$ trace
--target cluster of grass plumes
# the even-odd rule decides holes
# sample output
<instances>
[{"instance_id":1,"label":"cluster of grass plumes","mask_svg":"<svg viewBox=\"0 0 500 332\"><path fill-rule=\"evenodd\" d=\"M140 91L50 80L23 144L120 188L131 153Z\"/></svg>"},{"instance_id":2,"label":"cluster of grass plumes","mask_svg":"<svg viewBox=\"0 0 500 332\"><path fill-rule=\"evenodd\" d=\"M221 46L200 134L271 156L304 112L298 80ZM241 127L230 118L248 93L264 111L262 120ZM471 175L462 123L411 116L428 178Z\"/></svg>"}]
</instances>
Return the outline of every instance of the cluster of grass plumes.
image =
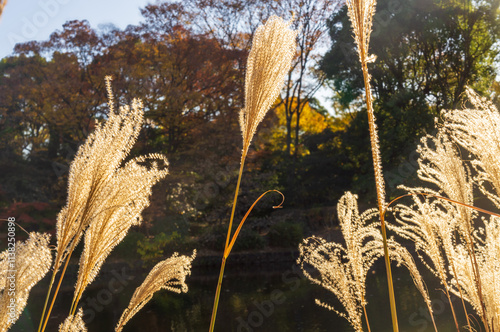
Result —
<instances>
[{"instance_id":1,"label":"cluster of grass plumes","mask_svg":"<svg viewBox=\"0 0 500 332\"><path fill-rule=\"evenodd\" d=\"M53 271L38 331L44 331L71 257L83 236L84 246L80 261L75 291L69 316L60 326L60 331L86 331L82 318L81 308L77 311L79 302L85 289L96 277L105 260L116 245L121 242L131 227L142 223L141 213L149 204L152 186L167 175L168 162L164 156L155 154L135 158L123 164L138 137L143 121L143 108L140 100L134 99L130 107L120 107L118 113L114 110L109 76L106 81L109 98L109 112L107 121L97 125L95 130L79 149L70 167L68 182L68 200L57 217L56 230L57 243ZM274 16L256 30L252 48L247 63L245 101L245 106L240 113L240 120L243 142L240 170L234 198L211 324L213 331L225 263L244 222L255 205L268 191L261 195L250 208L231 238L231 233L238 193L245 160L252 139L259 124L278 96L295 54L297 32L289 28L290 23ZM195 256L194 252L191 257L181 256L177 254L155 266L144 282L135 292L129 306L122 315L116 329L118 331L150 300L154 292L163 289L179 292L188 290L184 280L190 273L191 263ZM52 289L59 272L59 281L53 294Z\"/></svg>"},{"instance_id":2,"label":"cluster of grass plumes","mask_svg":"<svg viewBox=\"0 0 500 332\"><path fill-rule=\"evenodd\" d=\"M500 329L500 215L473 206L475 192L481 193L496 207L500 201L500 167L500 138L497 134L500 127L500 114L495 107L468 88L467 95L475 108L442 112L444 121L435 136L428 135L422 139L417 151L420 155L418 177L428 185L415 188L400 186L412 200L411 205L397 204L393 209L395 221L388 225L389 229L400 237L414 242L416 253L425 267L439 279L449 300L456 329L460 330L456 310L452 304L451 293L462 299L462 307L468 330L484 329L492 332ZM347 313L340 312L329 305L317 300L318 304L336 312L347 319L356 331L363 331L362 319L366 304L365 289L366 275L375 260L383 254L383 238L375 223L368 220L378 217L377 210L371 210L359 215L355 197L347 192L338 203L338 214L346 245L330 243L318 238L307 238L300 247L299 263L308 278L335 294ZM406 266L432 314L430 302L425 285L409 252L390 238L387 243L390 259ZM466 301L470 304L478 319L471 319L471 313L467 312ZM312 266L317 273L309 272ZM477 326L480 320L482 326Z\"/></svg>"},{"instance_id":3,"label":"cluster of grass plumes","mask_svg":"<svg viewBox=\"0 0 500 332\"><path fill-rule=\"evenodd\" d=\"M450 302L456 329L460 330L451 300L450 293L461 297L468 330L474 330L465 302L469 302L480 319L486 331L500 331L500 266L498 259L500 252L500 215L473 207L475 188L482 192L495 206L500 207L500 115L497 109L468 88L466 92L475 109L447 111L443 113L444 123L436 136L424 137L418 150L420 154L418 176L431 187L403 188L413 200L411 207L399 203L395 208L395 222L389 226L393 232L406 239L414 242L417 254L425 266L439 279ZM347 313L343 314L357 331L363 330L361 320L365 305L365 288L366 274L375 259L383 255L386 263L393 330L398 331L398 326L390 265L391 259L407 266L430 311L430 303L425 287L410 253L391 239L387 240L385 215L390 205L386 203L377 131L373 109L368 64L376 60L368 52L373 15L375 11L376 0L346 0L363 75L379 215L381 224L380 232L355 212L351 213L351 221L342 214L343 206L352 206L346 210L355 211L353 202L347 203L350 194L343 197L339 203L339 217L347 247L315 238L306 240L300 247L301 255L299 261L306 276L335 294L339 298ZM312 266L318 271L318 278L312 276L307 270ZM487 212L491 217L480 217L478 211ZM467 162L461 157L464 152L470 154ZM334 310L331 306L318 302L322 306Z\"/></svg>"},{"instance_id":4,"label":"cluster of grass plumes","mask_svg":"<svg viewBox=\"0 0 500 332\"><path fill-rule=\"evenodd\" d=\"M109 112L107 121L98 125L79 149L70 167L68 183L68 198L66 206L59 213L57 223L57 243L54 269L39 329L44 331L70 258L78 242L84 235L84 248L80 257L79 270L70 315L60 327L61 331L85 331L81 315L81 310L77 313L78 304L86 287L95 279L105 260L111 252L123 239L131 227L140 224L142 220L141 212L149 205L149 199L154 185L168 174L168 163L164 155L154 154L134 158L124 163L138 137L143 121L143 107L140 100L133 99L131 106L120 107L118 113L113 110L113 95L111 91L111 79L107 76L106 83L109 99ZM190 265L185 265L181 272L173 265L165 265L163 275L169 274L183 281L190 270ZM45 313L56 274L64 264L58 284L47 312ZM149 279L157 277L159 283L166 283L162 275L156 273ZM171 259L175 261L178 257L175 254Z\"/></svg>"},{"instance_id":5,"label":"cluster of grass plumes","mask_svg":"<svg viewBox=\"0 0 500 332\"><path fill-rule=\"evenodd\" d=\"M345 247L339 243L329 242L317 237L306 238L299 248L300 255L298 262L304 274L308 279L335 294L344 308L346 313L339 311L332 306L317 299L316 303L325 308L334 311L340 316L346 318L356 331L363 331L363 314L366 321L366 327L370 330L369 320L366 311L366 281L368 272L378 258L384 256L384 250L382 236L377 226L378 210L371 209L359 214L356 196L347 191L339 201L337 209L340 226L345 242ZM416 286L423 296L433 322L431 304L426 287L411 255L406 249L393 240L387 240L391 259L407 267L410 272ZM310 272L311 268L316 272Z\"/></svg>"},{"instance_id":6,"label":"cluster of grass plumes","mask_svg":"<svg viewBox=\"0 0 500 332\"><path fill-rule=\"evenodd\" d=\"M49 247L49 234L29 233L29 238L24 242L16 242L14 251L5 250L0 255L0 331L7 331L12 324L18 320L26 305L29 293L33 286L45 276L51 267L52 257ZM15 307L11 310L13 302ZM11 287L13 283L16 287Z\"/></svg>"},{"instance_id":7,"label":"cluster of grass plumes","mask_svg":"<svg viewBox=\"0 0 500 332\"><path fill-rule=\"evenodd\" d=\"M500 114L494 106L480 97L468 87L467 94L475 108L442 112L444 122L436 137L428 136L422 139L422 143L418 150L420 154L418 176L424 181L428 182L433 188L424 187L414 188L401 187L413 195L413 205L407 206L399 203L396 207L396 223L394 230L401 236L414 242L421 259L431 272L439 278L446 292L454 293L465 302L469 302L480 319L486 331L500 331L500 265L498 261L500 254L500 216L492 213L487 217L471 206L474 201L474 188L484 194L490 202L497 206L500 201L500 169L498 163L500 159L500 139L498 135L500 127ZM464 304L465 316L469 317Z\"/></svg>"},{"instance_id":8,"label":"cluster of grass plumes","mask_svg":"<svg viewBox=\"0 0 500 332\"><path fill-rule=\"evenodd\" d=\"M102 203L106 208L90 224L85 233L84 249L80 259L80 267L75 294L75 307L87 285L95 278L106 258L114 247L121 242L131 227L140 224L142 219L141 213L149 204L149 197L154 184L167 174L167 170L158 167L155 162L159 160L166 166L166 160L161 155L151 155L147 157L138 157L126 163L123 168L119 169L110 181L106 196L106 201ZM153 160L153 165L149 168L140 164Z\"/></svg>"}]
</instances>

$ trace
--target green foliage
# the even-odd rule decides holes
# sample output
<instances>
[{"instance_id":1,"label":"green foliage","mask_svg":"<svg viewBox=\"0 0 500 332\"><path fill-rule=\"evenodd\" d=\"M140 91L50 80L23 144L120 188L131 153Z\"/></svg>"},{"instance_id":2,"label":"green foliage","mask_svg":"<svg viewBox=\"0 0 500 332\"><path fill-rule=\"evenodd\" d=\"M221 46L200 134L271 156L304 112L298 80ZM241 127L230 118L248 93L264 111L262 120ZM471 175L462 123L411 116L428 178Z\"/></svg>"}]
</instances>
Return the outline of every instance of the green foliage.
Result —
<instances>
[{"instance_id":1,"label":"green foliage","mask_svg":"<svg viewBox=\"0 0 500 332\"><path fill-rule=\"evenodd\" d=\"M137 260L141 260L141 255L138 251L138 243L143 242L147 240L144 234L137 231L131 230L125 237L120 244L117 245L111 256L119 259L123 259L132 264Z\"/></svg>"},{"instance_id":2,"label":"green foliage","mask_svg":"<svg viewBox=\"0 0 500 332\"><path fill-rule=\"evenodd\" d=\"M377 56L375 63L369 64L375 101L374 108L377 119L382 158L385 169L391 172L408 159L420 137L432 131L439 110L460 107L465 86L469 85L483 92L491 85L495 76L494 61L499 52L497 41L500 36L500 18L498 14L498 1L487 1L475 3L466 8L462 1L409 0L405 1L379 0L377 4L369 52ZM371 153L369 149L367 116L360 104L364 91L363 76L359 65L346 8L333 15L329 23L332 46L322 59L322 68L335 90L335 105L351 119L339 141L337 156L348 155L354 172L352 190L362 193L367 191L373 180L371 166Z\"/></svg>"},{"instance_id":3,"label":"green foliage","mask_svg":"<svg viewBox=\"0 0 500 332\"><path fill-rule=\"evenodd\" d=\"M434 115L439 109L457 107L466 84L482 91L489 85L495 76L494 61L499 51L495 43L500 34L500 18L498 14L498 1L485 1L465 8L463 1L449 0L439 2L432 0L411 0L403 2L396 2L389 0L377 1L377 8L374 19L374 30L371 35L370 52L378 57L371 66L372 82L378 104L386 105L396 98L392 103L403 102L408 107L423 102L433 107ZM329 26L332 46L323 59L322 68L332 81L338 94L337 100L345 107L352 103L363 91L362 73L357 64L358 60L345 7L331 18Z\"/></svg>"},{"instance_id":4,"label":"green foliage","mask_svg":"<svg viewBox=\"0 0 500 332\"><path fill-rule=\"evenodd\" d=\"M275 247L296 248L301 241L304 237L304 232L302 224L291 222L282 221L271 226L270 231L268 235L269 239L269 245Z\"/></svg>"},{"instance_id":5,"label":"green foliage","mask_svg":"<svg viewBox=\"0 0 500 332\"><path fill-rule=\"evenodd\" d=\"M246 229L244 226L239 234L232 251L239 251L250 250L261 249L265 247L266 243L265 239L257 232L248 227Z\"/></svg>"},{"instance_id":6,"label":"green foliage","mask_svg":"<svg viewBox=\"0 0 500 332\"><path fill-rule=\"evenodd\" d=\"M238 237L232 250L233 252L238 251L261 249L266 246L266 239L250 227L243 227ZM227 225L219 225L208 228L200 238L199 244L200 244L205 248L218 251L222 251L224 248L227 232Z\"/></svg>"},{"instance_id":7,"label":"green foliage","mask_svg":"<svg viewBox=\"0 0 500 332\"><path fill-rule=\"evenodd\" d=\"M152 238L146 238L137 241L137 251L140 255L142 260L148 265L154 264L161 260L164 256L169 254L174 251L178 246L182 239L178 232L175 231L168 235L162 232L158 234Z\"/></svg>"}]
</instances>

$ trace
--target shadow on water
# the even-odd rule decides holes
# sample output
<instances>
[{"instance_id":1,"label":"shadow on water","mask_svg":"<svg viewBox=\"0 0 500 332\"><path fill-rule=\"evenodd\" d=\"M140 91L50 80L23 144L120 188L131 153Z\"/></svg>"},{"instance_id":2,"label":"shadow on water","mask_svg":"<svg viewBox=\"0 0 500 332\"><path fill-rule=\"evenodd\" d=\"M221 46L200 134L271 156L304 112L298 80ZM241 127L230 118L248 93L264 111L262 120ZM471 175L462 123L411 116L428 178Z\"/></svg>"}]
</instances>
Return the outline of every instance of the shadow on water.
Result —
<instances>
[{"instance_id":1,"label":"shadow on water","mask_svg":"<svg viewBox=\"0 0 500 332\"><path fill-rule=\"evenodd\" d=\"M275 264L264 266L227 266L216 324L216 331L250 332L255 331L305 331L312 332L335 331L353 331L345 319L332 312L318 306L313 302L317 298L331 304L336 308L341 308L335 297L319 286L313 284L303 277L298 267L292 262L284 264ZM194 267L192 275L188 279L189 290L188 294L177 294L166 291L159 292L125 327L124 332L143 331L149 332L172 331L208 331L214 295L219 269ZM134 274L128 266L122 265L110 268L92 284L84 294L80 304L84 310L84 319L90 332L113 331L122 311L128 304L134 290L146 276L139 273ZM395 268L394 273L400 331L414 331L419 332L434 331L424 303L405 269ZM378 265L368 277L367 286L368 313L372 331L392 331L384 268L383 263ZM10 331L36 332L48 281L46 277L41 284L36 286L31 294L27 308L18 322ZM447 301L434 278L425 275L432 300L439 332L455 331ZM57 331L60 323L67 315L71 304L73 285L68 281L59 296L48 326L47 331ZM458 315L463 317L460 300L456 299L454 303Z\"/></svg>"}]
</instances>

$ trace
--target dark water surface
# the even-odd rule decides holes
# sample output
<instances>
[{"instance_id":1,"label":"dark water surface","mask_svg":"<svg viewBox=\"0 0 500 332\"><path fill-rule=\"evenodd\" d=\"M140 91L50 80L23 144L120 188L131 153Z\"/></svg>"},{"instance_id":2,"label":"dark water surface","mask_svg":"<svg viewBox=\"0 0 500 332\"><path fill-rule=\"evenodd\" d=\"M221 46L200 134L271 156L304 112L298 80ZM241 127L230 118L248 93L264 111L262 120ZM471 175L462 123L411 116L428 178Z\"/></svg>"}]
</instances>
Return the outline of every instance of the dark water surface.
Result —
<instances>
[{"instance_id":1,"label":"dark water surface","mask_svg":"<svg viewBox=\"0 0 500 332\"><path fill-rule=\"evenodd\" d=\"M251 332L256 331L305 331L312 332L335 331L353 331L345 319L315 304L314 300L318 298L343 311L341 306L329 292L305 279L296 265L291 263L267 266L227 266L220 301L215 331ZM194 268L192 275L188 278L189 292L183 295L161 290L125 327L124 332L141 331L151 332L170 331L208 331L219 268ZM85 291L80 304L84 310L84 317L89 332L113 331L123 310L128 304L134 290L144 279L145 275L134 275L131 269L124 265L111 268ZM394 269L394 273L400 331L434 331L424 303L405 269ZM385 269L382 262L368 278L367 285L368 314L372 332L392 331L385 276ZM39 317L43 306L48 280L42 282L33 289L24 314L11 331L37 331ZM455 331L448 304L434 279L426 278L431 294L439 332ZM60 323L68 314L72 298L72 282L67 281L58 298L47 331L57 331ZM460 300L454 302L458 317L463 317Z\"/></svg>"}]
</instances>

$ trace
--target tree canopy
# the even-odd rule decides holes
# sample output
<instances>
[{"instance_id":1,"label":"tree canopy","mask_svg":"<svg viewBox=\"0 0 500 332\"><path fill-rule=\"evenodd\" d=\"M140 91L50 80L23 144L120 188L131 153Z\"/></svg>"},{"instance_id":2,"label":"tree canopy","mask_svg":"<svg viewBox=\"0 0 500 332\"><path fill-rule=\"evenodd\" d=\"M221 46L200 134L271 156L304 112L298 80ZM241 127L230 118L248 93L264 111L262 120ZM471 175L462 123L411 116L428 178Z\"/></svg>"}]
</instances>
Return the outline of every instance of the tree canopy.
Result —
<instances>
[{"instance_id":1,"label":"tree canopy","mask_svg":"<svg viewBox=\"0 0 500 332\"><path fill-rule=\"evenodd\" d=\"M152 152L165 152L171 164L169 177L160 185L144 220L157 220L172 218L185 225L183 236L191 229L219 226L228 214L238 167L241 144L238 115L243 103L246 58L255 28L272 14L295 19L291 24L302 29L296 55L284 89L253 141L241 190L241 216L254 197L267 189L278 189L285 193L287 206L299 209L334 205L345 190L352 189L369 198L372 176L367 120L362 99L363 82L346 13L336 0L228 1L187 0L161 2L143 7L141 23L122 30L114 28L95 29L86 21L68 21L46 41L35 41L17 45L13 56L0 59L0 204L9 210L18 202L49 202L56 211L64 198L68 165L80 145L98 122L107 118L104 77L111 74L117 105L129 104L134 97L142 98L145 108L145 123L131 156ZM384 166L394 183L404 183L408 172L399 172L421 136L432 129L441 109L460 107L465 86L470 85L484 94L491 93L498 104L500 87L495 80L500 29L498 1L473 1L465 8L462 1L410 0L406 1L378 0L370 51L377 57L370 65ZM332 115L319 103L314 93L321 86L331 87L334 94ZM268 211L256 209L257 223L249 237L254 240L271 227L265 216ZM218 238L199 230L202 237L215 246Z\"/></svg>"},{"instance_id":2,"label":"tree canopy","mask_svg":"<svg viewBox=\"0 0 500 332\"><path fill-rule=\"evenodd\" d=\"M376 56L375 62L369 64L375 101L374 105L378 123L383 163L389 169L397 166L406 159L420 137L434 128L434 120L442 109L460 108L466 84L483 93L491 91L496 74L494 61L498 61L499 49L497 41L500 36L500 17L498 9L500 2L496 0L467 2L454 0L439 1L429 0L411 0L402 2L390 0L379 0L377 6L369 51ZM341 112L349 112L354 116L348 130L352 139L343 143L349 146L359 146L358 160L369 161L369 151L361 152L366 145L367 120L360 102L363 89L363 80L345 7L331 17L329 24L332 45L322 60L322 68L335 92L335 104Z\"/></svg>"}]
</instances>

